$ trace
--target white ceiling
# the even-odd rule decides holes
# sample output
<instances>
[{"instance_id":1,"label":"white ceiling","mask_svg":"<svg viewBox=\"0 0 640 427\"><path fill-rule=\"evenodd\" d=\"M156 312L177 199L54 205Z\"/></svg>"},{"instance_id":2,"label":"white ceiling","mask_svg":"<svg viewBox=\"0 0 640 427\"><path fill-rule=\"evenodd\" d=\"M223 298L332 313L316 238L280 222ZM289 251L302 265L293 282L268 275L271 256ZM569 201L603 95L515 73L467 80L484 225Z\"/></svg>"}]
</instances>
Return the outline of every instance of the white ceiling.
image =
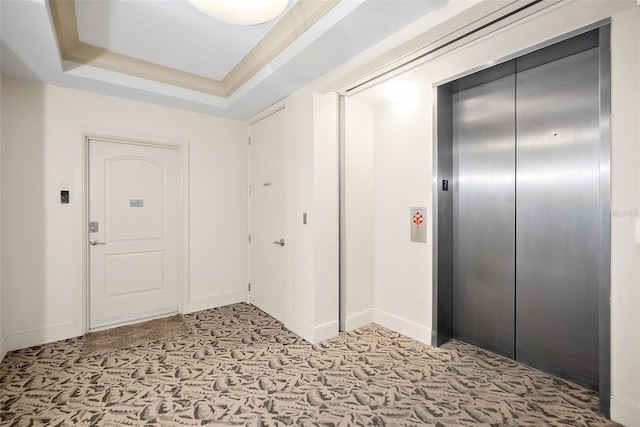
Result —
<instances>
[{"instance_id":1,"label":"white ceiling","mask_svg":"<svg viewBox=\"0 0 640 427\"><path fill-rule=\"evenodd\" d=\"M7 77L30 80L236 119L245 120L430 12L447 2L443 0L342 0L305 32L252 75L227 97L215 95L133 75L61 59L49 5L45 0L1 0L1 72ZM275 23L246 27L238 27L216 21L200 13L184 0L76 0L78 38L82 42L128 56L211 79L222 80L229 72L269 31Z\"/></svg>"},{"instance_id":2,"label":"white ceiling","mask_svg":"<svg viewBox=\"0 0 640 427\"><path fill-rule=\"evenodd\" d=\"M76 9L79 37L82 41L123 54L218 80L222 79L270 29L276 21L254 26L244 26L228 24L214 20L198 10L186 0L164 1L106 1L82 0L76 2Z\"/></svg>"}]
</instances>

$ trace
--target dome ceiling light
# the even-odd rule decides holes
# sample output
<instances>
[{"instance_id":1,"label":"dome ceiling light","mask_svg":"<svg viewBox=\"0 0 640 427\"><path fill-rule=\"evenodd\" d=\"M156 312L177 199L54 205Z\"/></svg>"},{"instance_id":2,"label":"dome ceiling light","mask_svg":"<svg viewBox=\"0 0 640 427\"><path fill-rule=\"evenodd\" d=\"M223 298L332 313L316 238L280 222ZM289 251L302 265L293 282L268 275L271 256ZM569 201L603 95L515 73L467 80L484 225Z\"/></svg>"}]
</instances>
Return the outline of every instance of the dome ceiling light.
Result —
<instances>
[{"instance_id":1,"label":"dome ceiling light","mask_svg":"<svg viewBox=\"0 0 640 427\"><path fill-rule=\"evenodd\" d=\"M191 4L204 13L213 18L228 23L238 25L258 25L272 20L281 14L285 9L289 0L188 0Z\"/></svg>"}]
</instances>

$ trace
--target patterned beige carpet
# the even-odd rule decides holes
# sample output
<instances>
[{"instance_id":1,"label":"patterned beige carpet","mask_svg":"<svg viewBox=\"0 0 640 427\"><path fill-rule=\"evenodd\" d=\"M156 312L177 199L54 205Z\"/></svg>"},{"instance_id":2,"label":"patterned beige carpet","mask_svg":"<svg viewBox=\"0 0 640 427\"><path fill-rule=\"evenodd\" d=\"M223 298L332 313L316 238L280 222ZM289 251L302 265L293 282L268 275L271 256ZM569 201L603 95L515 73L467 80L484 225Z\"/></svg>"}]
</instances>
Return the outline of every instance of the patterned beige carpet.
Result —
<instances>
[{"instance_id":1,"label":"patterned beige carpet","mask_svg":"<svg viewBox=\"0 0 640 427\"><path fill-rule=\"evenodd\" d=\"M184 316L192 329L189 334L100 356L82 357L83 337L9 353L0 366L0 422L8 426L72 425L121 426L236 425L257 426L327 426L510 425L598 426L615 425L597 414L597 395L591 391L457 342L449 343L440 348L432 348L375 325L369 325L313 347L285 329L282 324L249 304L237 304Z\"/></svg>"}]
</instances>

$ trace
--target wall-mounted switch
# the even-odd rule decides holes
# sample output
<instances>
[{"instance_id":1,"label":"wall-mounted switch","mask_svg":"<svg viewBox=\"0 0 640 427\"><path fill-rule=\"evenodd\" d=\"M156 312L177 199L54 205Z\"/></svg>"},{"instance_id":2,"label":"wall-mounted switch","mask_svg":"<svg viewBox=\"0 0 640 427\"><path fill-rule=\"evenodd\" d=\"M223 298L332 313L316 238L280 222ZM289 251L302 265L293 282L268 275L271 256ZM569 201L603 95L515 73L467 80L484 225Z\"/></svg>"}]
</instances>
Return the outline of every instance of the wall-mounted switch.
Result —
<instances>
[{"instance_id":1,"label":"wall-mounted switch","mask_svg":"<svg viewBox=\"0 0 640 427\"><path fill-rule=\"evenodd\" d=\"M60 197L60 203L64 204L68 204L69 202L69 191L67 190L61 190Z\"/></svg>"}]
</instances>

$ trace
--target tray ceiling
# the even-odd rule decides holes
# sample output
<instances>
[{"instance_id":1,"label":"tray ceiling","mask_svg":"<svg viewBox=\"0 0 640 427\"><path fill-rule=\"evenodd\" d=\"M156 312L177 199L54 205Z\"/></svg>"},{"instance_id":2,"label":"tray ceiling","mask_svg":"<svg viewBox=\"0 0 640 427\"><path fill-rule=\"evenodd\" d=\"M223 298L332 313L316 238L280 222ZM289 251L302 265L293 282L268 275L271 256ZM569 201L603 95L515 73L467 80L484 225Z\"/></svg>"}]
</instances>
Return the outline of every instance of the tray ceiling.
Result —
<instances>
[{"instance_id":1,"label":"tray ceiling","mask_svg":"<svg viewBox=\"0 0 640 427\"><path fill-rule=\"evenodd\" d=\"M76 0L75 7L79 40L121 54L221 81L231 70L272 27L273 23L251 26L233 25L215 21L195 8L188 1L98 1Z\"/></svg>"},{"instance_id":2,"label":"tray ceiling","mask_svg":"<svg viewBox=\"0 0 640 427\"><path fill-rule=\"evenodd\" d=\"M185 0L3 0L0 4L2 16L2 73L9 77L31 80L237 119L246 119L440 6L446 1L408 0L293 0L279 18L269 23L255 26L237 26L217 21L201 13Z\"/></svg>"}]
</instances>

